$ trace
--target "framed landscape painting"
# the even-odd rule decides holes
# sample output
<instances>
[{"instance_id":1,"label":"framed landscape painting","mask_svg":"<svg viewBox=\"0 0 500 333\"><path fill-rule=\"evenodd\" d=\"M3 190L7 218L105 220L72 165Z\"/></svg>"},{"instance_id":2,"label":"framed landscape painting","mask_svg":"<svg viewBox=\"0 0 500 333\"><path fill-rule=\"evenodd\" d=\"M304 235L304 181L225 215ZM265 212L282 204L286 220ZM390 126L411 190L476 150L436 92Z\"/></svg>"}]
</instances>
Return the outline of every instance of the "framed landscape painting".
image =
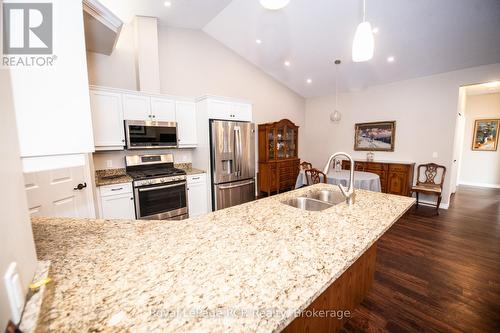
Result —
<instances>
[{"instance_id":1,"label":"framed landscape painting","mask_svg":"<svg viewBox=\"0 0 500 333\"><path fill-rule=\"evenodd\" d=\"M473 137L472 150L477 151L497 151L500 119L478 119L480 120L475 120L475 124L474 128Z\"/></svg>"},{"instance_id":2,"label":"framed landscape painting","mask_svg":"<svg viewBox=\"0 0 500 333\"><path fill-rule=\"evenodd\" d=\"M386 121L384 122L361 123L355 124L355 139L354 150L359 151L394 151L395 137L395 131L396 121Z\"/></svg>"}]
</instances>

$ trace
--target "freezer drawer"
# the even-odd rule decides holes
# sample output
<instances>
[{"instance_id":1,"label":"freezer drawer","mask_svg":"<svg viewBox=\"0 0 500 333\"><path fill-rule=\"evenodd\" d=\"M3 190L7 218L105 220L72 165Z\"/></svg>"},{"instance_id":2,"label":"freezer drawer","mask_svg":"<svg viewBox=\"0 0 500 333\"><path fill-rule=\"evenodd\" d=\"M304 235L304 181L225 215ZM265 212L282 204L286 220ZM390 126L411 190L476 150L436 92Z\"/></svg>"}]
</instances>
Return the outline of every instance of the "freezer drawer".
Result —
<instances>
[{"instance_id":1,"label":"freezer drawer","mask_svg":"<svg viewBox=\"0 0 500 333\"><path fill-rule=\"evenodd\" d=\"M213 192L215 197L213 201L214 210L218 210L226 208L251 201L255 200L255 179L248 179L242 181L226 183L222 184L214 185Z\"/></svg>"}]
</instances>

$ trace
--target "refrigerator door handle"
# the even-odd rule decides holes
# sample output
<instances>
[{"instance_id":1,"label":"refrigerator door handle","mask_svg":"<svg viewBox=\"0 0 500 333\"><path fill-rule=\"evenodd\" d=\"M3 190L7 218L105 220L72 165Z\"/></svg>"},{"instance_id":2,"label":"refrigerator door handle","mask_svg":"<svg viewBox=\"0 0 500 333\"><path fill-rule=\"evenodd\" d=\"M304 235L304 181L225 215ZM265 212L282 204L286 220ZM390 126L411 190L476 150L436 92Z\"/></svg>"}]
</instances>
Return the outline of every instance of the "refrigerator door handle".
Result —
<instances>
[{"instance_id":1,"label":"refrigerator door handle","mask_svg":"<svg viewBox=\"0 0 500 333\"><path fill-rule=\"evenodd\" d=\"M235 138L235 156L236 170L237 176L241 176L242 156L242 150L241 135L241 131L239 126L235 126L234 128Z\"/></svg>"}]
</instances>

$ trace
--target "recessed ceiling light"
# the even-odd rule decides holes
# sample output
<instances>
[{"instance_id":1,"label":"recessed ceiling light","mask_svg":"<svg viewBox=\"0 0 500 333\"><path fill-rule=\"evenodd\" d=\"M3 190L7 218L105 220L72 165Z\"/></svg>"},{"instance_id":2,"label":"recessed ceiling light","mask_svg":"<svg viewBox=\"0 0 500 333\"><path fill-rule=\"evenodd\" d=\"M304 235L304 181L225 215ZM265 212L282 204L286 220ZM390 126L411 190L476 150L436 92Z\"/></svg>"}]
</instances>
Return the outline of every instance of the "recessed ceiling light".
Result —
<instances>
[{"instance_id":1,"label":"recessed ceiling light","mask_svg":"<svg viewBox=\"0 0 500 333\"><path fill-rule=\"evenodd\" d=\"M290 61L284 61L284 65L288 67L292 66L291 65Z\"/></svg>"},{"instance_id":2,"label":"recessed ceiling light","mask_svg":"<svg viewBox=\"0 0 500 333\"><path fill-rule=\"evenodd\" d=\"M262 44L262 40L258 39L256 39L256 43L258 44Z\"/></svg>"},{"instance_id":3,"label":"recessed ceiling light","mask_svg":"<svg viewBox=\"0 0 500 333\"><path fill-rule=\"evenodd\" d=\"M164 4L165 7L171 7L172 5L173 4L169 1L165 1Z\"/></svg>"},{"instance_id":4,"label":"recessed ceiling light","mask_svg":"<svg viewBox=\"0 0 500 333\"><path fill-rule=\"evenodd\" d=\"M312 82L312 79L309 78L305 81L309 84L313 83Z\"/></svg>"},{"instance_id":5,"label":"recessed ceiling light","mask_svg":"<svg viewBox=\"0 0 500 333\"><path fill-rule=\"evenodd\" d=\"M289 4L290 0L260 0L260 4L266 9L273 10L277 10L281 9L285 7Z\"/></svg>"},{"instance_id":6,"label":"recessed ceiling light","mask_svg":"<svg viewBox=\"0 0 500 333\"><path fill-rule=\"evenodd\" d=\"M387 62L391 63L395 61L395 60L394 56L390 56L387 58Z\"/></svg>"},{"instance_id":7,"label":"recessed ceiling light","mask_svg":"<svg viewBox=\"0 0 500 333\"><path fill-rule=\"evenodd\" d=\"M374 27L372 30L373 33L376 34L379 32L379 28L378 27Z\"/></svg>"}]
</instances>

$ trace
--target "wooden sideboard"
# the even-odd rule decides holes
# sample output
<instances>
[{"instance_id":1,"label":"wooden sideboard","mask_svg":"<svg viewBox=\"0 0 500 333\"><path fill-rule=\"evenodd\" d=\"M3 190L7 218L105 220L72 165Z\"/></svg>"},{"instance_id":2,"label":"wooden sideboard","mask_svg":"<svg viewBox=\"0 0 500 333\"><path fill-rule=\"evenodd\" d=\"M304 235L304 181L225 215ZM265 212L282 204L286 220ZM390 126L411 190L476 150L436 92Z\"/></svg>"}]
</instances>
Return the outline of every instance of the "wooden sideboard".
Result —
<instances>
[{"instance_id":1,"label":"wooden sideboard","mask_svg":"<svg viewBox=\"0 0 500 333\"><path fill-rule=\"evenodd\" d=\"M279 192L285 190L289 190L294 188L299 171L300 160L298 157L298 127L288 119L284 119L278 122L262 124L258 124L259 164L258 184L260 192L265 192L269 195L273 192Z\"/></svg>"},{"instance_id":2,"label":"wooden sideboard","mask_svg":"<svg viewBox=\"0 0 500 333\"><path fill-rule=\"evenodd\" d=\"M380 176L381 186L382 193L397 194L395 195L411 196L411 190L413 183L414 171L415 163L397 162L382 162L373 161L369 162L364 160L355 160L355 170L374 173ZM345 160L342 163L342 169L350 169L350 162Z\"/></svg>"}]
</instances>

